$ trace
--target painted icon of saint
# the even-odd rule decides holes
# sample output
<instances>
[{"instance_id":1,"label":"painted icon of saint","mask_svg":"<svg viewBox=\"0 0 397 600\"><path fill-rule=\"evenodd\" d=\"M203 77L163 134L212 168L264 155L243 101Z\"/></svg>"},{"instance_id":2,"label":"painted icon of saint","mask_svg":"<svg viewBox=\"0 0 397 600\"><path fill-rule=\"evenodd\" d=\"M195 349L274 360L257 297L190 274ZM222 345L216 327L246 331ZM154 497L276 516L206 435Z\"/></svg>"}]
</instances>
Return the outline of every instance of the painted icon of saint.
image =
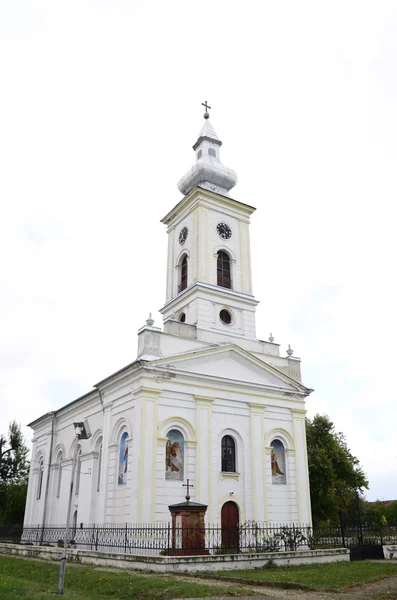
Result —
<instances>
[{"instance_id":1,"label":"painted icon of saint","mask_svg":"<svg viewBox=\"0 0 397 600\"><path fill-rule=\"evenodd\" d=\"M273 447L271 450L271 466L272 476L280 475L284 475L284 474L281 470L278 464L276 456Z\"/></svg>"},{"instance_id":2,"label":"painted icon of saint","mask_svg":"<svg viewBox=\"0 0 397 600\"><path fill-rule=\"evenodd\" d=\"M171 479L178 480L183 479L183 460L184 462L183 453L183 437L181 433L175 430L173 430L168 433L166 445L165 467L165 475L166 479Z\"/></svg>"}]
</instances>

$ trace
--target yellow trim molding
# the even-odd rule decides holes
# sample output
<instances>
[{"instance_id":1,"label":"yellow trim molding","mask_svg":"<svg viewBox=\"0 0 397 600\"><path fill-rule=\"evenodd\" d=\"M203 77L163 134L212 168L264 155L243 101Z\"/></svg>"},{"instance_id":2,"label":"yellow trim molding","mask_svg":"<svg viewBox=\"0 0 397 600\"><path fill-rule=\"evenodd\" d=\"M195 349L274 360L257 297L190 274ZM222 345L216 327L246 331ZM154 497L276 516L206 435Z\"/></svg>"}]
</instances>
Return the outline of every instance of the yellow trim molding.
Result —
<instances>
[{"instance_id":1,"label":"yellow trim molding","mask_svg":"<svg viewBox=\"0 0 397 600\"><path fill-rule=\"evenodd\" d=\"M196 434L194 429L190 422L182 417L178 416L173 416L166 419L158 426L157 439L160 441L166 441L165 431L169 425L173 424L177 425L178 423L182 426L188 431L190 438L184 442L196 442Z\"/></svg>"},{"instance_id":2,"label":"yellow trim molding","mask_svg":"<svg viewBox=\"0 0 397 600\"><path fill-rule=\"evenodd\" d=\"M221 479L232 479L239 480L240 476L240 473L228 472L222 472L220 473Z\"/></svg>"},{"instance_id":3,"label":"yellow trim molding","mask_svg":"<svg viewBox=\"0 0 397 600\"><path fill-rule=\"evenodd\" d=\"M295 450L295 445L294 440L289 432L284 429L279 427L275 427L268 432L266 437L265 444L268 447L270 447L270 443L273 437L274 438L278 436L276 435L278 435L285 438L288 444L288 449L292 449Z\"/></svg>"}]
</instances>

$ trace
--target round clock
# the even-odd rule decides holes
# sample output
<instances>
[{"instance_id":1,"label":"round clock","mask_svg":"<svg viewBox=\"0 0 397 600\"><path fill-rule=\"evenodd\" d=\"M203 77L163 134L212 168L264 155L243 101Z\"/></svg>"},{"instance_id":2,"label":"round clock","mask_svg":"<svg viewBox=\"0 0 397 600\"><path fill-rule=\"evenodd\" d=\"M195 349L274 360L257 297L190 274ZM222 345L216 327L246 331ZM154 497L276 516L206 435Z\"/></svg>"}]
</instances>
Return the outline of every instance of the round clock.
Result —
<instances>
[{"instance_id":1,"label":"round clock","mask_svg":"<svg viewBox=\"0 0 397 600\"><path fill-rule=\"evenodd\" d=\"M184 244L187 238L188 234L188 229L186 226L182 228L179 234L179 242L182 246Z\"/></svg>"},{"instance_id":2,"label":"round clock","mask_svg":"<svg viewBox=\"0 0 397 600\"><path fill-rule=\"evenodd\" d=\"M232 235L232 232L230 226L223 222L219 223L216 228L218 235L223 239L230 239Z\"/></svg>"}]
</instances>

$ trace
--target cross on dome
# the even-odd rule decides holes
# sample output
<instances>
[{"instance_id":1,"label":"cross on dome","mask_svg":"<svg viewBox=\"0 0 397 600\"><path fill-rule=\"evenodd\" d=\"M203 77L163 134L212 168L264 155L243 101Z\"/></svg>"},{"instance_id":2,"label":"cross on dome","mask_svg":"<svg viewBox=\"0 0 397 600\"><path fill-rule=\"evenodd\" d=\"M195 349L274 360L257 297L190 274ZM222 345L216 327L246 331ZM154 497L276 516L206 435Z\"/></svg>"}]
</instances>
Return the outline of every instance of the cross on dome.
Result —
<instances>
[{"instance_id":1,"label":"cross on dome","mask_svg":"<svg viewBox=\"0 0 397 600\"><path fill-rule=\"evenodd\" d=\"M210 115L209 114L208 109L212 109L211 108L208 104L206 100L205 103L202 103L202 106L206 107L205 108L204 118L207 119L208 119Z\"/></svg>"}]
</instances>

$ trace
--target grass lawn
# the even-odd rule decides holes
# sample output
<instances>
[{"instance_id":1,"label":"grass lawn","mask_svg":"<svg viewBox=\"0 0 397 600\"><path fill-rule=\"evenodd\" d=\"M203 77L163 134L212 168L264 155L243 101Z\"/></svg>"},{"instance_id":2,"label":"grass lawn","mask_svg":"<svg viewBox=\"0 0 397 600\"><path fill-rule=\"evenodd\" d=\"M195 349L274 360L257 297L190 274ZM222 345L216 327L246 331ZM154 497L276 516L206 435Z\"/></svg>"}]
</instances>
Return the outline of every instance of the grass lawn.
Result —
<instances>
[{"instance_id":1,"label":"grass lawn","mask_svg":"<svg viewBox=\"0 0 397 600\"><path fill-rule=\"evenodd\" d=\"M171 575L156 575L121 571L117 572L98 570L94 568L75 565L67 565L65 578L64 597L70 600L132 600L166 600L171 598L204 597L219 595L249 595L253 592L237 588L230 584L220 587L197 583L193 581L179 581ZM57 564L11 557L0 557L0 599L5 600L54 600L58 584L59 568Z\"/></svg>"},{"instance_id":2,"label":"grass lawn","mask_svg":"<svg viewBox=\"0 0 397 600\"><path fill-rule=\"evenodd\" d=\"M294 583L303 585L312 590L328 590L339 591L354 585L364 584L397 574L397 564L393 562L382 561L376 562L357 561L357 562L336 563L310 566L265 568L252 570L230 571L220 571L213 573L218 577L226 577L255 582L263 582Z\"/></svg>"}]
</instances>

